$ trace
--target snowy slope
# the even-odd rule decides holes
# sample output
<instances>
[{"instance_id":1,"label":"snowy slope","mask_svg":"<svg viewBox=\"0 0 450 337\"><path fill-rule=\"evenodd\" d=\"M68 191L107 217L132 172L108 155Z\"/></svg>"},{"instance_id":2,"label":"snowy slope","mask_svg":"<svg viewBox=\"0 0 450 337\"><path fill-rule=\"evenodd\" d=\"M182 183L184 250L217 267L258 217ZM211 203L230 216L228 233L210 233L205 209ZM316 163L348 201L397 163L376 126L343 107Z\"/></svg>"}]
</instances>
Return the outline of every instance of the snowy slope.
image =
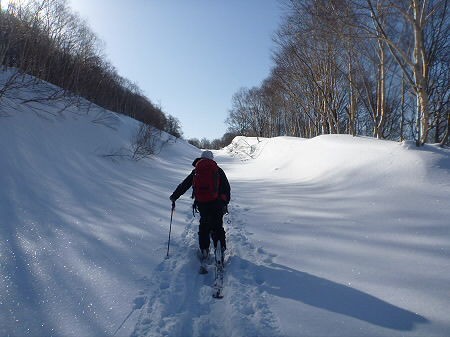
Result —
<instances>
[{"instance_id":1,"label":"snowy slope","mask_svg":"<svg viewBox=\"0 0 450 337\"><path fill-rule=\"evenodd\" d=\"M253 240L272 256L270 263L257 267L265 281L262 288L272 297L272 307L284 334L314 336L336 335L345 336L448 335L450 330L448 308L450 301L450 237L450 162L449 151L429 145L419 150L409 144L343 136L323 136L308 140L280 137L257 143L255 139L236 139L229 149L242 158L242 153L256 153L255 159L249 160L234 173L234 182L242 186L235 200L240 206L239 220L253 236ZM247 152L242 144L254 145Z\"/></svg>"},{"instance_id":2,"label":"snowy slope","mask_svg":"<svg viewBox=\"0 0 450 337\"><path fill-rule=\"evenodd\" d=\"M170 258L165 260L170 216L169 195L190 170L192 161L201 152L183 141L168 141L158 156L138 162L105 155L128 149L131 136L138 126L134 120L95 108L87 112L71 106L61 114L48 114L61 110L62 103L20 105L9 97L0 108L0 168L0 336L382 336L447 336L450 330L450 235L450 151L432 146L417 149L409 144L343 136L323 136L308 140L284 137L260 140L239 137L226 149L214 152L218 162L227 174L232 188L231 212L225 218L229 248L226 255L225 299L215 301L211 296L212 271L207 275L197 275L198 263L196 257L198 216L193 218L188 193L178 201L174 216Z\"/></svg>"},{"instance_id":3,"label":"snowy slope","mask_svg":"<svg viewBox=\"0 0 450 337\"><path fill-rule=\"evenodd\" d=\"M131 135L137 127L136 121L107 112L112 118L106 125L94 122L104 111L94 108L88 113L72 107L55 117L50 114L59 111L63 102L49 106L33 103L24 106L7 99L1 107L3 114L9 116L0 118L0 139L1 143L0 164L0 238L0 336L94 336L111 335L135 306L134 301L148 285L148 278L165 254L170 213L169 190L190 167L190 160L200 152L185 142L169 142L157 158L140 162L104 156L129 147ZM174 229L175 237L182 229L179 223Z\"/></svg>"}]
</instances>

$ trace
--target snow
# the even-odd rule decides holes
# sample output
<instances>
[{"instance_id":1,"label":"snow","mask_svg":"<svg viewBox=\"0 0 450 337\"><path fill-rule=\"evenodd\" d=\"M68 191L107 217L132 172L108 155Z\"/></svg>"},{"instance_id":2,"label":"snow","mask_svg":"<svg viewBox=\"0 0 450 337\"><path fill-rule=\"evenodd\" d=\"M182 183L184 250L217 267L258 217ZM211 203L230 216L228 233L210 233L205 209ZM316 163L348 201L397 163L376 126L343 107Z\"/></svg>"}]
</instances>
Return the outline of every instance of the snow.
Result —
<instances>
[{"instance_id":1,"label":"snow","mask_svg":"<svg viewBox=\"0 0 450 337\"><path fill-rule=\"evenodd\" d=\"M450 330L450 220L450 151L430 144L419 149L408 142L401 143L341 135L320 136L309 140L286 137L267 139L238 137L225 149L213 153L227 175L232 186L232 200L225 221L228 243L226 262L224 299L212 299L213 267L210 263L208 275L198 275L197 245L198 215L193 218L189 191L177 201L172 227L170 257L165 259L171 211L168 197L192 168L191 163L201 152L185 142L163 135L164 146L158 155L136 162L110 153L126 153L138 122L94 106L88 111L71 106L63 110L65 101L19 104L13 96L32 97L34 88L9 93L0 106L0 168L0 336L399 336L447 336Z\"/></svg>"}]
</instances>

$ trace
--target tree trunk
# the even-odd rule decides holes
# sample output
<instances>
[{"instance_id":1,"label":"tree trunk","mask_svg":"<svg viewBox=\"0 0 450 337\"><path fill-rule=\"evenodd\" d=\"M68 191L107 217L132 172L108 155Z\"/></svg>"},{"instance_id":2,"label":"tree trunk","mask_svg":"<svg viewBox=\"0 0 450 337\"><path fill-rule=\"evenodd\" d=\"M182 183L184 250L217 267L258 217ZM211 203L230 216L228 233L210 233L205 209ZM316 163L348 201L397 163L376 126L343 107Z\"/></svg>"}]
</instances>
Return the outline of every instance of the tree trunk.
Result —
<instances>
[{"instance_id":1,"label":"tree trunk","mask_svg":"<svg viewBox=\"0 0 450 337\"><path fill-rule=\"evenodd\" d=\"M403 141L404 139L404 125L405 101L405 84L404 73L402 77L401 104L401 109L400 128L400 141Z\"/></svg>"},{"instance_id":2,"label":"tree trunk","mask_svg":"<svg viewBox=\"0 0 450 337\"><path fill-rule=\"evenodd\" d=\"M349 93L350 97L349 104L349 132L352 136L356 136L356 111L357 107L356 96L354 85L353 74L353 70L351 56L349 55L348 69L349 73Z\"/></svg>"},{"instance_id":3,"label":"tree trunk","mask_svg":"<svg viewBox=\"0 0 450 337\"><path fill-rule=\"evenodd\" d=\"M450 126L450 112L448 112L447 115L447 125L446 132L440 144L442 146L447 145L449 140Z\"/></svg>"},{"instance_id":4,"label":"tree trunk","mask_svg":"<svg viewBox=\"0 0 450 337\"><path fill-rule=\"evenodd\" d=\"M427 142L429 129L428 93L427 92L428 67L425 50L423 34L424 26L423 10L420 3L420 0L412 0L413 14L414 46L414 65L413 69L415 82L415 89L417 97L417 116L420 130L418 130L420 135L418 138L420 146Z\"/></svg>"}]
</instances>

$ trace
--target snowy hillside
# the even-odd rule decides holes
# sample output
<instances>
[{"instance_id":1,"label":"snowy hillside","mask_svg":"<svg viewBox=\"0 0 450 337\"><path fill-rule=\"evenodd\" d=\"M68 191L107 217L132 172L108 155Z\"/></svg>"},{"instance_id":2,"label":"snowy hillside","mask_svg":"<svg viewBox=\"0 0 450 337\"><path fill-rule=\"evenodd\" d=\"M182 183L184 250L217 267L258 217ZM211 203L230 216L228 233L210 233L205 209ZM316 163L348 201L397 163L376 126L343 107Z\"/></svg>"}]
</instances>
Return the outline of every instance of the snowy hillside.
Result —
<instances>
[{"instance_id":1,"label":"snowy hillside","mask_svg":"<svg viewBox=\"0 0 450 337\"><path fill-rule=\"evenodd\" d=\"M170 194L192 168L191 162L201 151L182 141L167 140L158 156L137 162L108 154L125 152L138 125L134 120L95 108L87 112L71 107L59 114L60 104L32 103L21 105L9 98L2 102L0 117L0 187L0 336L392 336L447 336L450 330L450 219L450 150L431 146L418 149L409 144L345 136L323 136L308 140L284 137L260 140L239 137L226 149L215 152L217 161L227 174L232 188L230 214L225 217L228 245L226 263L224 300L211 298L212 273L199 276L196 256L198 216L193 219L189 192L177 202L173 223L170 259L165 259L170 217Z\"/></svg>"}]
</instances>

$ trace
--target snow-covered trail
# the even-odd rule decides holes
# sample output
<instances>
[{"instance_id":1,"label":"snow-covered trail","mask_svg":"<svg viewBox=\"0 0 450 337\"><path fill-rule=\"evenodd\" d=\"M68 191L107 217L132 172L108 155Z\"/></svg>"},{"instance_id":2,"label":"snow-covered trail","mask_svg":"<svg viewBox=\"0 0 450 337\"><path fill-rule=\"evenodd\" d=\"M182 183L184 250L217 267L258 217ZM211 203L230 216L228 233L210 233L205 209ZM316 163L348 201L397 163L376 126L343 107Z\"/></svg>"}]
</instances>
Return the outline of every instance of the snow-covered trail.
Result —
<instances>
[{"instance_id":1,"label":"snow-covered trail","mask_svg":"<svg viewBox=\"0 0 450 337\"><path fill-rule=\"evenodd\" d=\"M211 286L213 282L213 265L209 265L209 272L206 276L198 274L199 263L196 257L197 243L196 232L190 221L181 240L175 244L176 253L159 265L153 274L146 304L142 310L139 319L132 336L246 336L250 335L267 336L278 336L279 332L276 320L262 291L257 288L263 281L255 275L253 270L255 262L237 255L238 251L245 249L251 252L253 246L243 232L229 225L228 230L230 240L234 240L229 248L230 252L226 259L225 286L225 297L220 300L212 298Z\"/></svg>"},{"instance_id":2,"label":"snow-covered trail","mask_svg":"<svg viewBox=\"0 0 450 337\"><path fill-rule=\"evenodd\" d=\"M212 271L207 275L199 275L196 255L198 218L192 218L191 209L178 208L177 218L184 217L185 230L174 242L170 259L162 262L154 271L146 302L133 333L133 337L154 336L419 336L426 334L441 336L448 326L445 315L448 268L445 258L449 252L448 239L441 237L447 225L443 220L450 211L432 200L445 200L447 186L427 193L421 200L416 192L411 199L410 186L397 177L393 186L384 167L358 167L358 160L348 176L328 176L326 171L319 180L312 179L306 161L301 168L283 168L292 171L289 180L280 179L283 164L273 160L258 160L242 161L221 150L214 153L218 162L228 175L232 186L232 201L225 222L228 244L224 299L216 300L211 297ZM397 144L380 144L370 142L364 146L374 146L372 153L389 158L401 154L403 163L395 164L406 171L405 180L420 172L420 165L408 172L407 168L420 164L418 154L431 157L432 153L410 153ZM419 211L417 205L431 199L428 208ZM373 170L371 175L359 176L359 170ZM437 167L447 167L448 163L442 160ZM435 289L426 288L427 282L433 282ZM422 188L420 183L415 185L418 191Z\"/></svg>"},{"instance_id":3,"label":"snow-covered trail","mask_svg":"<svg viewBox=\"0 0 450 337\"><path fill-rule=\"evenodd\" d=\"M197 258L198 242L197 234L198 228L198 216L194 218L190 210L181 210L177 217L183 217L186 224L185 229L179 237L172 240L170 257L159 264L153 273L146 301L133 332L133 337L151 336L279 336L280 332L277 321L265 297L265 291L259 288L264 281L258 270L260 265L271 263L271 256L255 246L246 230L241 214L247 212L237 204L232 204L229 209L230 213L224 220L227 236L228 248L226 256L225 283L225 297L219 300L212 298L211 286L213 282L214 269L212 261L209 266L209 272L206 276L198 274L199 262Z\"/></svg>"}]
</instances>

